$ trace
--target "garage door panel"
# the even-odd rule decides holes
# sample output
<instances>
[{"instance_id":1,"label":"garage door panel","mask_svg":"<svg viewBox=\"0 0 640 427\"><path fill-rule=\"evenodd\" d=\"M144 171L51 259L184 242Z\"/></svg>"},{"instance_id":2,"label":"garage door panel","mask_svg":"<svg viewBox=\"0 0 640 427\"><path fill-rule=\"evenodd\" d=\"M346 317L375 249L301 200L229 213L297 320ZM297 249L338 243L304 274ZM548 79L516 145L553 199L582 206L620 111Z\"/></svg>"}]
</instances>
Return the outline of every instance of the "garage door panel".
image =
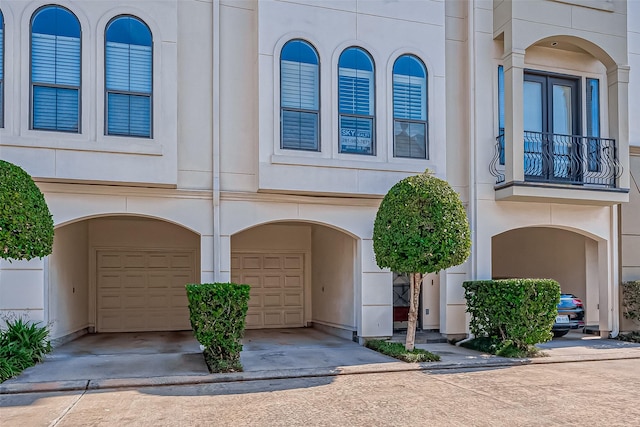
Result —
<instances>
[{"instance_id":1,"label":"garage door panel","mask_svg":"<svg viewBox=\"0 0 640 427\"><path fill-rule=\"evenodd\" d=\"M303 257L300 255L296 256L285 256L284 259L284 268L288 270L295 269L301 270L303 267Z\"/></svg>"},{"instance_id":2,"label":"garage door panel","mask_svg":"<svg viewBox=\"0 0 640 427\"><path fill-rule=\"evenodd\" d=\"M258 275L242 275L241 278L241 283L245 284L249 284L252 288L261 288L262 286L262 276Z\"/></svg>"},{"instance_id":3,"label":"garage door panel","mask_svg":"<svg viewBox=\"0 0 640 427\"><path fill-rule=\"evenodd\" d=\"M121 256L118 254L109 254L99 253L98 256L98 263L103 269L114 268L122 268L122 263Z\"/></svg>"},{"instance_id":4,"label":"garage door panel","mask_svg":"<svg viewBox=\"0 0 640 427\"><path fill-rule=\"evenodd\" d=\"M301 324L303 321L302 316L302 312L300 311L286 311L283 313L284 319L284 324L288 326L295 326Z\"/></svg>"},{"instance_id":5,"label":"garage door panel","mask_svg":"<svg viewBox=\"0 0 640 427\"><path fill-rule=\"evenodd\" d=\"M171 300L170 296L166 295L150 295L147 300L147 306L150 308L163 308L171 306Z\"/></svg>"},{"instance_id":6,"label":"garage door panel","mask_svg":"<svg viewBox=\"0 0 640 427\"><path fill-rule=\"evenodd\" d=\"M266 308L269 307L281 307L283 304L283 300L282 295L278 293L279 294L265 294L263 298L263 304L262 306Z\"/></svg>"},{"instance_id":7,"label":"garage door panel","mask_svg":"<svg viewBox=\"0 0 640 427\"><path fill-rule=\"evenodd\" d=\"M260 328L263 325L262 314L261 312L248 312L246 318L245 324L248 329Z\"/></svg>"},{"instance_id":8,"label":"garage door panel","mask_svg":"<svg viewBox=\"0 0 640 427\"><path fill-rule=\"evenodd\" d=\"M99 297L100 299L100 306L105 309L119 309L121 306L121 299L119 295L103 295Z\"/></svg>"},{"instance_id":9,"label":"garage door panel","mask_svg":"<svg viewBox=\"0 0 640 427\"><path fill-rule=\"evenodd\" d=\"M122 261L121 265L126 268L136 268L143 269L146 267L145 262L145 257L141 254L137 254L125 253L120 256Z\"/></svg>"},{"instance_id":10,"label":"garage door panel","mask_svg":"<svg viewBox=\"0 0 640 427\"><path fill-rule=\"evenodd\" d=\"M282 267L282 258L279 256L264 256L263 265L264 265L263 269L281 269Z\"/></svg>"},{"instance_id":11,"label":"garage door panel","mask_svg":"<svg viewBox=\"0 0 640 427\"><path fill-rule=\"evenodd\" d=\"M185 284L195 282L195 267L193 252L167 251L156 251L129 251L119 252L99 251L97 255L97 278L98 332L181 330L190 329L188 302L186 295Z\"/></svg>"},{"instance_id":12,"label":"garage door panel","mask_svg":"<svg viewBox=\"0 0 640 427\"><path fill-rule=\"evenodd\" d=\"M152 254L148 256L147 266L150 268L170 268L170 256L166 254Z\"/></svg>"},{"instance_id":13,"label":"garage door panel","mask_svg":"<svg viewBox=\"0 0 640 427\"><path fill-rule=\"evenodd\" d=\"M302 307L303 303L302 299L302 295L299 293L285 293L283 297L283 305L287 307Z\"/></svg>"},{"instance_id":14,"label":"garage door panel","mask_svg":"<svg viewBox=\"0 0 640 427\"><path fill-rule=\"evenodd\" d=\"M262 267L262 258L259 256L246 256L242 258L241 266L242 265L242 270L257 269L261 269Z\"/></svg>"},{"instance_id":15,"label":"garage door panel","mask_svg":"<svg viewBox=\"0 0 640 427\"><path fill-rule=\"evenodd\" d=\"M164 273L148 273L148 288L171 288L171 277Z\"/></svg>"},{"instance_id":16,"label":"garage door panel","mask_svg":"<svg viewBox=\"0 0 640 427\"><path fill-rule=\"evenodd\" d=\"M103 273L98 275L98 281L101 285L101 289L117 289L121 288L121 275L116 273L117 274L111 273Z\"/></svg>"},{"instance_id":17,"label":"garage door panel","mask_svg":"<svg viewBox=\"0 0 640 427\"><path fill-rule=\"evenodd\" d=\"M265 288L281 288L282 286L282 279L281 275L265 275L263 279L264 287Z\"/></svg>"},{"instance_id":18,"label":"garage door panel","mask_svg":"<svg viewBox=\"0 0 640 427\"><path fill-rule=\"evenodd\" d=\"M126 294L121 297L121 308L126 309L144 309L147 305L148 296L144 294Z\"/></svg>"},{"instance_id":19,"label":"garage door panel","mask_svg":"<svg viewBox=\"0 0 640 427\"><path fill-rule=\"evenodd\" d=\"M283 320L283 316L281 311L265 311L264 314L264 326L270 326L272 327L277 326L281 326L284 324Z\"/></svg>"},{"instance_id":20,"label":"garage door panel","mask_svg":"<svg viewBox=\"0 0 640 427\"><path fill-rule=\"evenodd\" d=\"M249 308L246 319L246 325L247 329L290 327L300 327L304 325L304 299L303 295L304 283L304 255L300 254L232 254L232 266L238 266L232 270L232 281L251 285Z\"/></svg>"},{"instance_id":21,"label":"garage door panel","mask_svg":"<svg viewBox=\"0 0 640 427\"><path fill-rule=\"evenodd\" d=\"M178 289L184 290L186 285L193 282L192 276L188 271L184 273L175 273L171 275L170 280L170 287Z\"/></svg>"},{"instance_id":22,"label":"garage door panel","mask_svg":"<svg viewBox=\"0 0 640 427\"><path fill-rule=\"evenodd\" d=\"M147 278L144 272L137 272L133 274L123 274L122 281L122 288L145 288L147 283Z\"/></svg>"},{"instance_id":23,"label":"garage door panel","mask_svg":"<svg viewBox=\"0 0 640 427\"><path fill-rule=\"evenodd\" d=\"M248 302L248 307L262 307L263 305L263 295L259 293L257 293L250 291L250 298Z\"/></svg>"},{"instance_id":24,"label":"garage door panel","mask_svg":"<svg viewBox=\"0 0 640 427\"><path fill-rule=\"evenodd\" d=\"M302 276L300 275L296 275L292 276L290 275L286 275L288 276L284 276L284 287L289 288L302 288L303 282Z\"/></svg>"},{"instance_id":25,"label":"garage door panel","mask_svg":"<svg viewBox=\"0 0 640 427\"><path fill-rule=\"evenodd\" d=\"M193 258L192 254L174 254L176 255L171 255L170 260L170 266L172 269L179 268L191 269L193 266Z\"/></svg>"},{"instance_id":26,"label":"garage door panel","mask_svg":"<svg viewBox=\"0 0 640 427\"><path fill-rule=\"evenodd\" d=\"M241 269L241 258L238 256L232 256L231 259L231 267L232 271L237 271Z\"/></svg>"}]
</instances>

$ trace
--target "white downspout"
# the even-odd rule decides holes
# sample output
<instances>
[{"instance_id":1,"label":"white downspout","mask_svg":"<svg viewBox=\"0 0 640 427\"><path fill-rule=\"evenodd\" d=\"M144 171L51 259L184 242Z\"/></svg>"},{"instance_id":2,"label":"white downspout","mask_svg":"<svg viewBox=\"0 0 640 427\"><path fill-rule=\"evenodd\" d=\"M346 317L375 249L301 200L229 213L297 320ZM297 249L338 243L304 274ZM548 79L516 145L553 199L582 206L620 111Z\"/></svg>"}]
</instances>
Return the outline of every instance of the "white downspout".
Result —
<instances>
[{"instance_id":1,"label":"white downspout","mask_svg":"<svg viewBox=\"0 0 640 427\"><path fill-rule=\"evenodd\" d=\"M475 59L476 51L475 24L475 7L474 0L469 0L468 5L467 28L467 45L469 66L467 68L468 76L468 116L469 156L469 217L471 233L471 248L472 252L470 262L470 280L477 280L477 258L475 253L477 246L477 212L476 189L476 126L475 103L475 67L476 63ZM468 315L466 315L466 326L468 339L473 338L470 332Z\"/></svg>"},{"instance_id":2,"label":"white downspout","mask_svg":"<svg viewBox=\"0 0 640 427\"><path fill-rule=\"evenodd\" d=\"M221 244L220 221L220 109L220 81L219 77L220 61L220 5L219 0L214 0L212 4L212 47L213 51L212 56L212 133L212 192L213 214L212 222L213 230L213 257L214 281L217 282L221 281Z\"/></svg>"}]
</instances>

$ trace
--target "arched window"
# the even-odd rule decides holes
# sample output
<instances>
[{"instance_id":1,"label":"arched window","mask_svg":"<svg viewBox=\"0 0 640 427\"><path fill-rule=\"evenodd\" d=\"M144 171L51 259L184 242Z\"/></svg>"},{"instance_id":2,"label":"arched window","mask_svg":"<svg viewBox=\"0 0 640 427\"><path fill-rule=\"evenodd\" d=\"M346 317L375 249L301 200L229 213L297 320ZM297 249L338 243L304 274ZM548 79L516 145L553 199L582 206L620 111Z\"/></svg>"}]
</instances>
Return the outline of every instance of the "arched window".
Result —
<instances>
[{"instance_id":1,"label":"arched window","mask_svg":"<svg viewBox=\"0 0 640 427\"><path fill-rule=\"evenodd\" d=\"M61 131L79 133L80 129L81 44L81 29L78 19L68 10L59 6L46 6L35 12L31 22L31 129Z\"/></svg>"},{"instance_id":2,"label":"arched window","mask_svg":"<svg viewBox=\"0 0 640 427\"><path fill-rule=\"evenodd\" d=\"M402 55L395 61L393 69L393 106L394 128L394 157L403 157L424 159L428 158L427 133L427 73L424 64L416 57L412 55Z\"/></svg>"},{"instance_id":3,"label":"arched window","mask_svg":"<svg viewBox=\"0 0 640 427\"><path fill-rule=\"evenodd\" d=\"M4 127L4 19L2 11L0 11L0 128Z\"/></svg>"},{"instance_id":4,"label":"arched window","mask_svg":"<svg viewBox=\"0 0 640 427\"><path fill-rule=\"evenodd\" d=\"M281 147L285 149L293 149L319 151L319 58L317 52L308 42L301 40L291 40L284 45L281 52L280 65L281 139Z\"/></svg>"},{"instance_id":5,"label":"arched window","mask_svg":"<svg viewBox=\"0 0 640 427\"><path fill-rule=\"evenodd\" d=\"M114 19L106 27L105 66L105 105L106 115L105 134L111 135L141 137L150 138L152 134L152 35L148 26L139 19L132 16L121 16Z\"/></svg>"},{"instance_id":6,"label":"arched window","mask_svg":"<svg viewBox=\"0 0 640 427\"><path fill-rule=\"evenodd\" d=\"M375 121L374 64L370 55L362 49L357 47L351 47L344 50L340 56L338 66L338 95L339 117L339 152L344 153L375 155Z\"/></svg>"}]
</instances>

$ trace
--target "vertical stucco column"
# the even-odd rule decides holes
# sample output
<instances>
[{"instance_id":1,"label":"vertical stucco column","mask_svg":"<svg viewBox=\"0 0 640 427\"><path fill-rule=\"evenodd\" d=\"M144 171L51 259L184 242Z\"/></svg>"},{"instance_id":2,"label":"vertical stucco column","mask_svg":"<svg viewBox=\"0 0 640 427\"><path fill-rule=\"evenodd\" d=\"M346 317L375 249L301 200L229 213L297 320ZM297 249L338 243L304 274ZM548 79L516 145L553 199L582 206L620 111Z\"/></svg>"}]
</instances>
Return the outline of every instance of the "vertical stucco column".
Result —
<instances>
[{"instance_id":1,"label":"vertical stucco column","mask_svg":"<svg viewBox=\"0 0 640 427\"><path fill-rule=\"evenodd\" d=\"M600 241L598 244L599 288L599 329L601 336L608 337L609 333L612 329L612 308L611 287L612 289L610 264L611 256L609 252L610 248L610 241Z\"/></svg>"},{"instance_id":2,"label":"vertical stucco column","mask_svg":"<svg viewBox=\"0 0 640 427\"><path fill-rule=\"evenodd\" d=\"M215 280L221 282L231 282L231 236L227 235L220 235L219 242L219 246L215 250L219 251L218 257L220 261L220 266L219 270L214 272Z\"/></svg>"},{"instance_id":3,"label":"vertical stucco column","mask_svg":"<svg viewBox=\"0 0 640 427\"><path fill-rule=\"evenodd\" d=\"M629 131L628 98L629 66L625 65L619 65L614 69L608 70L607 74L609 106L608 105L609 121L609 129L610 137L616 140L618 158L622 171L618 184L619 188L630 188L629 157Z\"/></svg>"},{"instance_id":4,"label":"vertical stucco column","mask_svg":"<svg viewBox=\"0 0 640 427\"><path fill-rule=\"evenodd\" d=\"M506 54L503 58L504 75L505 143L505 183L524 181L524 177L523 106L524 52L517 52L513 51Z\"/></svg>"},{"instance_id":5,"label":"vertical stucco column","mask_svg":"<svg viewBox=\"0 0 640 427\"><path fill-rule=\"evenodd\" d=\"M389 270L379 268L376 263L373 248L373 239L361 239L359 243L359 248L356 252L356 262L359 267L355 272L360 275L360 293L355 297L356 304L360 303L360 317L358 327L358 334L362 337L387 337L393 335L393 294L392 290L393 276Z\"/></svg>"}]
</instances>

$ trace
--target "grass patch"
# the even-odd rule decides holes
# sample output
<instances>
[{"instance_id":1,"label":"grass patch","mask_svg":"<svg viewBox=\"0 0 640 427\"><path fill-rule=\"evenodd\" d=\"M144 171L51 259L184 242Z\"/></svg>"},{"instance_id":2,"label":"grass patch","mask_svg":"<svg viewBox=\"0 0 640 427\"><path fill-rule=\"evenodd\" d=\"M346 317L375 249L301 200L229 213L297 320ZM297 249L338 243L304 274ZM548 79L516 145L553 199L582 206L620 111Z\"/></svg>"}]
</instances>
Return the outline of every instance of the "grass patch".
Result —
<instances>
[{"instance_id":1,"label":"grass patch","mask_svg":"<svg viewBox=\"0 0 640 427\"><path fill-rule=\"evenodd\" d=\"M635 343L640 343L640 331L635 331L627 333L622 334L622 333L617 336L617 339L623 341Z\"/></svg>"},{"instance_id":2,"label":"grass patch","mask_svg":"<svg viewBox=\"0 0 640 427\"><path fill-rule=\"evenodd\" d=\"M429 352L425 350L416 348L412 351L407 351L404 344L396 342L389 342L382 340L371 340L366 342L365 346L382 354L410 363L440 361L440 356Z\"/></svg>"},{"instance_id":3,"label":"grass patch","mask_svg":"<svg viewBox=\"0 0 640 427\"><path fill-rule=\"evenodd\" d=\"M509 342L505 342L493 340L487 337L478 337L471 340L461 343L460 346L473 350L485 353L493 354L501 357L514 358L541 357L544 354L537 348L533 346L529 346L526 350L516 347Z\"/></svg>"}]
</instances>

